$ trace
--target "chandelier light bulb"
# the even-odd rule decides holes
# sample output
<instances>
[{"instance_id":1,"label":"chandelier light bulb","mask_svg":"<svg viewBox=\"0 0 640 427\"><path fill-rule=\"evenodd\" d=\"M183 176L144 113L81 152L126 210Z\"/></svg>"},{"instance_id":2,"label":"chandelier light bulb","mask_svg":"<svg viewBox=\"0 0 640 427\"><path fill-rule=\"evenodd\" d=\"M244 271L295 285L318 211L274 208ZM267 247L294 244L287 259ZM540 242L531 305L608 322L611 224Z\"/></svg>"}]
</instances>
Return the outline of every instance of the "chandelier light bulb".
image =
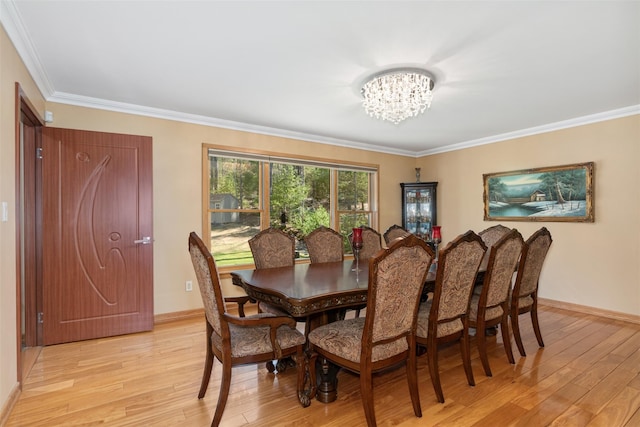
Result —
<instances>
[{"instance_id":1,"label":"chandelier light bulb","mask_svg":"<svg viewBox=\"0 0 640 427\"><path fill-rule=\"evenodd\" d=\"M367 114L378 119L390 121L397 125L407 118L417 116L431 106L434 81L430 74L424 70L416 69L397 69L388 71L375 75L363 85L361 92L363 96L363 106Z\"/></svg>"}]
</instances>

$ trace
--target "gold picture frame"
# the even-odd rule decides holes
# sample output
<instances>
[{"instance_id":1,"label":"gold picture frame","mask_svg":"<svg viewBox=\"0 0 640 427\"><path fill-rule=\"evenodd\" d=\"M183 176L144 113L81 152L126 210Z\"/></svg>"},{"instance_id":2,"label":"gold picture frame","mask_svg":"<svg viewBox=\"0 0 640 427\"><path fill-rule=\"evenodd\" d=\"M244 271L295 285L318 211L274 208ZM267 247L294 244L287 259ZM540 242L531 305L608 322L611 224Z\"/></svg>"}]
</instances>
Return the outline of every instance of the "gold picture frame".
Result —
<instances>
[{"instance_id":1,"label":"gold picture frame","mask_svg":"<svg viewBox=\"0 0 640 427\"><path fill-rule=\"evenodd\" d=\"M544 221L567 222L594 222L594 162L504 172L483 174L484 192L484 221Z\"/></svg>"}]
</instances>

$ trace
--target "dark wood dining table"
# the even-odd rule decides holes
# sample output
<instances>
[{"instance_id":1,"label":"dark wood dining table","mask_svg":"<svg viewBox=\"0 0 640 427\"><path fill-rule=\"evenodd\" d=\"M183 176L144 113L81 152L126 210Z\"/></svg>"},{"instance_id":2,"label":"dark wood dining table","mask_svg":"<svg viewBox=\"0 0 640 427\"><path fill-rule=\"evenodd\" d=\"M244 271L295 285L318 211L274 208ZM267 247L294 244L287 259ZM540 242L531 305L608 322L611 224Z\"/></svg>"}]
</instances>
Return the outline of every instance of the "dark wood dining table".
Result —
<instances>
[{"instance_id":1,"label":"dark wood dining table","mask_svg":"<svg viewBox=\"0 0 640 427\"><path fill-rule=\"evenodd\" d=\"M283 309L292 316L306 321L307 332L318 326L343 318L347 308L361 306L366 304L368 288L368 263L360 262L357 270L355 261L347 260L341 262L321 263L299 263L294 266L264 269L251 269L231 271L232 283L242 287L249 296L255 300L267 302ZM332 367L319 376L317 399L325 403L336 400L336 376L338 369ZM433 290L435 283L435 266L432 266L427 276L423 295Z\"/></svg>"}]
</instances>

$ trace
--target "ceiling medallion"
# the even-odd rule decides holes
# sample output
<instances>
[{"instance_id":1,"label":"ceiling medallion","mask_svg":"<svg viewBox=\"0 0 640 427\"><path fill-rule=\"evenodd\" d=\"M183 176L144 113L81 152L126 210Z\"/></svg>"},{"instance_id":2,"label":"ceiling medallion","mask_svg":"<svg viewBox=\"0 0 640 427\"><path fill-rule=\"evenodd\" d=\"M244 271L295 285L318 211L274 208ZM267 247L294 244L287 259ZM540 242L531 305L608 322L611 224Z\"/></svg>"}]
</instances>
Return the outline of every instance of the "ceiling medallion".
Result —
<instances>
[{"instance_id":1,"label":"ceiling medallion","mask_svg":"<svg viewBox=\"0 0 640 427\"><path fill-rule=\"evenodd\" d=\"M385 71L374 75L363 85L361 92L364 99L363 106L367 114L378 119L387 120L397 124L410 117L414 117L431 107L432 91L434 87L434 79L426 70L411 68L399 68Z\"/></svg>"}]
</instances>

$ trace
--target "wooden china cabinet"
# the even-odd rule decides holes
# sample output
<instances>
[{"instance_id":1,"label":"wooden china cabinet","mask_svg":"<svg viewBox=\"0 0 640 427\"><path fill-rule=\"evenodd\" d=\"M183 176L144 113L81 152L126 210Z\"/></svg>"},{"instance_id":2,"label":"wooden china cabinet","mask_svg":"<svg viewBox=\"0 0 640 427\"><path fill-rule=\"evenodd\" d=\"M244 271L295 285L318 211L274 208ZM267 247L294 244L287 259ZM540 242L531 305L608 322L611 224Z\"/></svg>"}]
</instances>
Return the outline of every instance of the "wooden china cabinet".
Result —
<instances>
[{"instance_id":1,"label":"wooden china cabinet","mask_svg":"<svg viewBox=\"0 0 640 427\"><path fill-rule=\"evenodd\" d=\"M437 220L436 194L437 182L417 182L413 183L401 183L402 195L402 226L408 231L427 241L431 240L432 226L438 225Z\"/></svg>"}]
</instances>

